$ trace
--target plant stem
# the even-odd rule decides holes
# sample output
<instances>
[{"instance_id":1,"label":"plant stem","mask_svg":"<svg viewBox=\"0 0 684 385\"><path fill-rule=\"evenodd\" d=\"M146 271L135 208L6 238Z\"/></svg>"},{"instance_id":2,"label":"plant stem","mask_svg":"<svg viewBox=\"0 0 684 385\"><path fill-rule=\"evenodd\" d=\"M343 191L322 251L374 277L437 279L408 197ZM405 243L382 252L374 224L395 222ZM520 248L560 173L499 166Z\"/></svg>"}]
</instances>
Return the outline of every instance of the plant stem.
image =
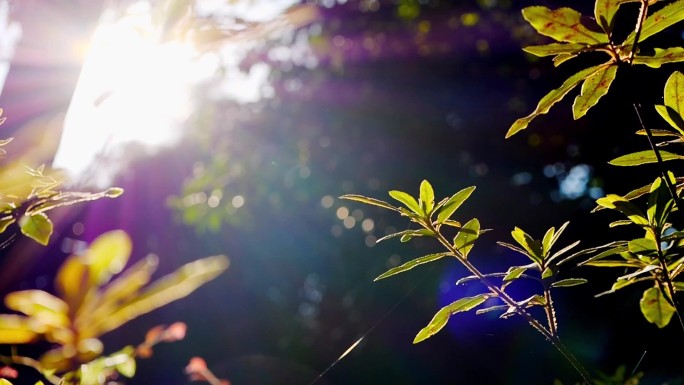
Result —
<instances>
[{"instance_id":1,"label":"plant stem","mask_svg":"<svg viewBox=\"0 0 684 385\"><path fill-rule=\"evenodd\" d=\"M591 376L589 373L574 355L562 344L558 336L547 329L521 306L511 297L497 286L491 282L448 241L429 221L423 225L430 230L434 232L437 239L455 258L495 295L503 301L507 305L515 309L515 312L525 318L528 323L545 337L553 346L557 348L567 361L572 365L582 378L585 384L591 384Z\"/></svg>"},{"instance_id":2,"label":"plant stem","mask_svg":"<svg viewBox=\"0 0 684 385\"><path fill-rule=\"evenodd\" d=\"M662 249L662 243L661 239L660 234L654 231L656 240L657 252L657 256L661 267L663 279L667 288L667 291L663 290L663 293L672 305L678 318L683 331L684 331L684 320L680 312L680 307L675 297L674 298L675 293L674 286L672 282L664 255Z\"/></svg>"},{"instance_id":3,"label":"plant stem","mask_svg":"<svg viewBox=\"0 0 684 385\"><path fill-rule=\"evenodd\" d=\"M550 290L549 288L544 288L544 294L545 302L544 307L547 318L550 333L555 336L558 336L557 321L554 308L553 307L553 302Z\"/></svg>"}]
</instances>

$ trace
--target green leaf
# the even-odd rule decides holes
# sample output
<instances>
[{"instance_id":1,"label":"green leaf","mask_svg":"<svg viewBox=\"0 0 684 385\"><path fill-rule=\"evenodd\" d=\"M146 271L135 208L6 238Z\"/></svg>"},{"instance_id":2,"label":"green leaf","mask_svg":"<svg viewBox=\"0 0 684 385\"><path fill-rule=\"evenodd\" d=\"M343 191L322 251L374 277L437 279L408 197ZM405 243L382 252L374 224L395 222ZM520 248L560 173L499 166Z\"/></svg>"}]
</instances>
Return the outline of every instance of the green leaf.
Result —
<instances>
[{"instance_id":1,"label":"green leaf","mask_svg":"<svg viewBox=\"0 0 684 385\"><path fill-rule=\"evenodd\" d=\"M389 234L377 240L376 243L392 238L397 237L401 237L403 243L409 240L415 236L433 236L435 235L433 231L426 229L420 229L416 230L406 230L395 233Z\"/></svg>"},{"instance_id":2,"label":"green leaf","mask_svg":"<svg viewBox=\"0 0 684 385\"><path fill-rule=\"evenodd\" d=\"M475 296L462 298L444 307L438 311L428 325L418 332L413 342L415 344L425 340L440 331L447 323L451 315L460 312L468 311L478 306L487 300L491 296L488 294L482 294Z\"/></svg>"},{"instance_id":3,"label":"green leaf","mask_svg":"<svg viewBox=\"0 0 684 385\"><path fill-rule=\"evenodd\" d=\"M521 228L515 227L511 234L517 243L526 251L525 255L533 261L541 266L543 261L542 250L541 245L525 232Z\"/></svg>"},{"instance_id":4,"label":"green leaf","mask_svg":"<svg viewBox=\"0 0 684 385\"><path fill-rule=\"evenodd\" d=\"M604 207L616 210L620 212L627 217L634 223L638 225L647 225L649 224L642 211L635 205L628 200L616 194L609 194L604 197L596 200L597 204Z\"/></svg>"},{"instance_id":5,"label":"green leaf","mask_svg":"<svg viewBox=\"0 0 684 385\"><path fill-rule=\"evenodd\" d=\"M51 235L53 231L53 225L49 218L45 214L37 213L38 214L24 215L19 221L19 225L22 233L26 236L34 240L44 246L48 244Z\"/></svg>"},{"instance_id":6,"label":"green leaf","mask_svg":"<svg viewBox=\"0 0 684 385\"><path fill-rule=\"evenodd\" d=\"M109 198L116 198L120 196L124 193L124 189L119 187L112 187L104 191L104 195Z\"/></svg>"},{"instance_id":7,"label":"green leaf","mask_svg":"<svg viewBox=\"0 0 684 385\"><path fill-rule=\"evenodd\" d=\"M654 49L655 53L651 56L647 56L635 55L633 61L634 64L642 64L652 68L660 68L662 64L676 63L684 61L684 48L680 47L674 47L665 49L656 48Z\"/></svg>"},{"instance_id":8,"label":"green leaf","mask_svg":"<svg viewBox=\"0 0 684 385\"><path fill-rule=\"evenodd\" d=\"M4 378L0 378L0 385L13 385L10 381Z\"/></svg>"},{"instance_id":9,"label":"green leaf","mask_svg":"<svg viewBox=\"0 0 684 385\"><path fill-rule=\"evenodd\" d=\"M568 287L580 285L589 282L585 279L579 278L568 278L570 279L565 279L554 282L551 285L551 287Z\"/></svg>"},{"instance_id":10,"label":"green leaf","mask_svg":"<svg viewBox=\"0 0 684 385\"><path fill-rule=\"evenodd\" d=\"M594 73L604 67L604 65L599 65L585 69L571 76L558 88L551 91L540 100L535 110L529 115L515 121L506 134L506 138L510 137L522 130L526 128L533 119L540 115L548 113L551 107L558 102L581 82Z\"/></svg>"},{"instance_id":11,"label":"green leaf","mask_svg":"<svg viewBox=\"0 0 684 385\"><path fill-rule=\"evenodd\" d=\"M559 66L563 63L569 60L578 56L578 53L568 54L570 53L561 53L563 54L559 54L552 59L552 60L554 67L558 67Z\"/></svg>"},{"instance_id":12,"label":"green leaf","mask_svg":"<svg viewBox=\"0 0 684 385\"><path fill-rule=\"evenodd\" d=\"M47 292L40 290L24 290L10 293L5 296L5 304L10 309L21 312L35 319L42 324L52 327L66 327L70 323L67 315L68 309L68 305L61 299Z\"/></svg>"},{"instance_id":13,"label":"green leaf","mask_svg":"<svg viewBox=\"0 0 684 385\"><path fill-rule=\"evenodd\" d=\"M26 317L12 314L0 314L0 344L21 344L33 342L38 336L39 332L43 332L45 330L36 330L36 325Z\"/></svg>"},{"instance_id":14,"label":"green leaf","mask_svg":"<svg viewBox=\"0 0 684 385\"><path fill-rule=\"evenodd\" d=\"M639 39L639 43L644 41L655 34L684 19L684 0L678 0L653 13L648 16L643 23ZM631 47L635 39L636 31L632 31L626 38L624 41L623 46Z\"/></svg>"},{"instance_id":15,"label":"green leaf","mask_svg":"<svg viewBox=\"0 0 684 385\"><path fill-rule=\"evenodd\" d=\"M431 185L427 180L423 180L420 185L419 194L420 204L423 209L425 214L429 216L431 213L435 203L435 199L433 187Z\"/></svg>"},{"instance_id":16,"label":"green leaf","mask_svg":"<svg viewBox=\"0 0 684 385\"><path fill-rule=\"evenodd\" d=\"M657 229L662 229L666 224L669 214L671 213L674 206L674 201L671 196L669 189L661 176L654 181L651 187L647 205L647 216L651 225ZM670 183L675 184L674 178L670 172Z\"/></svg>"},{"instance_id":17,"label":"green leaf","mask_svg":"<svg viewBox=\"0 0 684 385\"><path fill-rule=\"evenodd\" d=\"M659 288L655 287L651 287L644 292L640 302L640 306L642 313L648 322L653 323L661 329L669 324L670 320L675 312L675 308L666 300Z\"/></svg>"},{"instance_id":18,"label":"green leaf","mask_svg":"<svg viewBox=\"0 0 684 385\"><path fill-rule=\"evenodd\" d=\"M224 256L213 256L204 258L188 263L172 273L156 281L136 296L125 301L110 314L105 315L88 325L84 325L80 335L97 336L112 330L139 316L147 313L188 295L204 284L215 278L229 267L229 259Z\"/></svg>"},{"instance_id":19,"label":"green leaf","mask_svg":"<svg viewBox=\"0 0 684 385\"><path fill-rule=\"evenodd\" d=\"M7 217L0 219L0 233L4 232L11 224L15 222L15 219L12 217Z\"/></svg>"},{"instance_id":20,"label":"green leaf","mask_svg":"<svg viewBox=\"0 0 684 385\"><path fill-rule=\"evenodd\" d=\"M651 150L645 150L621 156L610 161L609 164L616 166L634 166L652 163L657 163L657 159L655 153ZM659 150L663 162L678 159L684 159L684 156L661 150Z\"/></svg>"},{"instance_id":21,"label":"green leaf","mask_svg":"<svg viewBox=\"0 0 684 385\"><path fill-rule=\"evenodd\" d=\"M393 191L389 191L389 195L396 200L402 203L409 209L413 212L419 215L423 214L421 209L417 201L410 195L404 192L396 190L391 190Z\"/></svg>"},{"instance_id":22,"label":"green leaf","mask_svg":"<svg viewBox=\"0 0 684 385\"><path fill-rule=\"evenodd\" d=\"M340 199L344 199L349 200L356 201L367 204L376 206L395 211L399 211L397 208L384 201L360 195L350 194L340 196Z\"/></svg>"},{"instance_id":23,"label":"green leaf","mask_svg":"<svg viewBox=\"0 0 684 385\"><path fill-rule=\"evenodd\" d=\"M440 259L451 254L447 252L442 252L444 253L439 253L427 255L419 258L414 259L399 266L393 268L382 274L373 280L376 281L410 270L417 266L435 261Z\"/></svg>"},{"instance_id":24,"label":"green leaf","mask_svg":"<svg viewBox=\"0 0 684 385\"><path fill-rule=\"evenodd\" d=\"M443 223L450 218L459 207L469 198L472 193L476 188L475 186L471 186L461 190L449 198L440 211L437 216L437 223Z\"/></svg>"},{"instance_id":25,"label":"green leaf","mask_svg":"<svg viewBox=\"0 0 684 385\"><path fill-rule=\"evenodd\" d=\"M519 278L530 266L528 265L526 266L513 266L508 269L507 273L503 279L504 282L512 281Z\"/></svg>"},{"instance_id":26,"label":"green leaf","mask_svg":"<svg viewBox=\"0 0 684 385\"><path fill-rule=\"evenodd\" d=\"M548 255L548 254L550 250L553 245L552 242L554 238L555 229L556 228L552 227L547 230L542 240L542 255L544 256Z\"/></svg>"},{"instance_id":27,"label":"green leaf","mask_svg":"<svg viewBox=\"0 0 684 385\"><path fill-rule=\"evenodd\" d=\"M602 97L608 92L609 88L616 76L618 66L615 64L609 64L594 73L586 79L581 88L581 93L575 99L573 105L573 116L576 121L587 113L590 108L597 104L601 97Z\"/></svg>"},{"instance_id":28,"label":"green leaf","mask_svg":"<svg viewBox=\"0 0 684 385\"><path fill-rule=\"evenodd\" d=\"M665 106L672 108L675 112L681 116L684 111L684 75L679 71L674 71L669 77L665 84L664 93L664 102ZM679 48L683 51L684 51L684 48Z\"/></svg>"},{"instance_id":29,"label":"green leaf","mask_svg":"<svg viewBox=\"0 0 684 385\"><path fill-rule=\"evenodd\" d=\"M112 275L120 273L128 262L132 248L132 243L130 238L126 232L121 230L113 230L105 233L97 237L88 247L84 255L84 262L87 266L89 271L89 284L92 286L98 286L109 281Z\"/></svg>"},{"instance_id":30,"label":"green leaf","mask_svg":"<svg viewBox=\"0 0 684 385\"><path fill-rule=\"evenodd\" d=\"M628 246L629 251L635 254L642 254L649 255L657 252L657 247L656 242L651 239L645 238L637 238L629 241Z\"/></svg>"},{"instance_id":31,"label":"green leaf","mask_svg":"<svg viewBox=\"0 0 684 385\"><path fill-rule=\"evenodd\" d=\"M604 33L593 31L586 27L582 22L582 15L578 12L570 8L561 8L554 10L541 6L533 6L522 9L523 16L539 34L547 36L561 42L576 43L591 45L609 42L608 36Z\"/></svg>"},{"instance_id":32,"label":"green leaf","mask_svg":"<svg viewBox=\"0 0 684 385\"><path fill-rule=\"evenodd\" d=\"M480 230L480 224L477 218L473 218L464 225L457 234L454 239L454 247L461 253L464 258L466 258L473 247L475 242L479 236Z\"/></svg>"},{"instance_id":33,"label":"green leaf","mask_svg":"<svg viewBox=\"0 0 684 385\"><path fill-rule=\"evenodd\" d=\"M637 2L640 0L597 0L595 4L594 14L596 20L602 27L606 32L611 32L613 28L613 19L620 5L625 3L632 2Z\"/></svg>"},{"instance_id":34,"label":"green leaf","mask_svg":"<svg viewBox=\"0 0 684 385\"><path fill-rule=\"evenodd\" d=\"M659 115L672 127L679 133L679 135L670 131L661 132L661 136L676 136L674 137L684 136L684 121L679 113L672 108L664 105L655 105L655 108ZM647 133L643 129L636 133L640 135L642 130L644 135ZM658 136L655 132L654 133L652 129L652 136Z\"/></svg>"},{"instance_id":35,"label":"green leaf","mask_svg":"<svg viewBox=\"0 0 684 385\"><path fill-rule=\"evenodd\" d=\"M541 57L562 54L569 54L583 51L588 47L584 44L562 43L551 43L551 44L531 46L525 47L523 49L524 51L539 57Z\"/></svg>"}]
</instances>

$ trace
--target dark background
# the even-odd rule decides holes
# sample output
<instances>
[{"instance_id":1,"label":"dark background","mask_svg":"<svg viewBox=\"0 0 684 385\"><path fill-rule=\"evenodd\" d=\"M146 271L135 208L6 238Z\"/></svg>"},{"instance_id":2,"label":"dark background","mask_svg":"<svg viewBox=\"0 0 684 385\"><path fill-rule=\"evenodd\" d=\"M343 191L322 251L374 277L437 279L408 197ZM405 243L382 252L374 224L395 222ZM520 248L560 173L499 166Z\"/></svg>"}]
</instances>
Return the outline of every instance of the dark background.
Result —
<instances>
[{"instance_id":1,"label":"dark background","mask_svg":"<svg viewBox=\"0 0 684 385\"><path fill-rule=\"evenodd\" d=\"M509 241L514 225L539 238L547 228L572 221L560 244L582 239L582 246L596 246L632 231L607 228L616 215L605 211L589 214L594 202L590 192L622 193L653 181L655 168L622 169L606 164L613 157L648 146L645 138L632 136L639 126L632 104L645 103L644 120L654 128L663 125L648 106L660 102L664 81L678 65L621 72L609 94L581 120L572 121L570 96L513 138L503 139L511 122L533 110L539 98L596 57L579 58L554 70L549 60L530 58L519 48L544 42L523 21L519 9L530 4L579 7L575 4L552 2L461 1L383 2L376 12L360 12L358 0L322 9L321 31L313 47L321 62L314 70L275 62L271 79L277 96L253 106L206 99L192 118L183 144L151 156L136 156L113 184L127 190L119 199L99 201L55 214L62 219L47 249L22 238L2 254L1 293L28 288L50 289L55 270L67 256L59 248L65 236L90 241L106 230L123 228L134 238L134 260L152 252L161 256L159 276L195 258L222 252L231 258L231 269L187 298L131 322L102 338L109 351L140 341L151 326L185 321L189 328L186 340L157 348L153 358L139 361L138 374L130 384L187 384L183 369L191 356L202 356L216 374L235 384L309 384L322 374L316 384L551 384L555 378L569 385L579 378L558 352L521 319L500 320L494 315L457 314L441 333L415 346L411 340L440 307L464 295L480 293L480 285L453 286L466 272L452 261L441 261L374 284L372 279L394 265L439 249L422 238L403 245L393 240L369 247L367 236L381 237L390 226L402 231L409 223L378 209L336 199L350 192L389 200L385 192L393 188L416 194L421 179L429 179L440 198L474 184L478 190L459 211L462 221L476 216L489 232L476 244L470 259L485 272L501 270L524 259L496 245L497 240ZM80 68L72 53L78 39L87 40L101 9L97 1L36 1L14 2L13 15L25 31L0 100L8 118L2 136L16 135L26 149L42 140L54 144ZM616 274L583 267L567 273L591 279L588 285L556 292L561 338L591 372L614 372L620 365L646 373L643 384L682 383L681 331L675 322L661 330L643 320L638 305L642 290L629 288L607 297L592 297L609 288ZM225 192L244 194L247 205L228 215L201 211L192 215L169 208L168 197L181 196L198 161L218 174L237 164L245 171L225 186ZM374 221L374 231L365 233L358 224L348 230L335 215L340 206ZM560 186L576 165L590 171L575 196L565 196ZM664 47L681 44L681 27L651 42ZM381 50L375 53L363 48L364 37L382 34ZM418 17L402 17L399 7L407 2L419 7ZM336 359L361 336L364 340L338 363ZM480 19L472 26L463 25L463 15L473 13ZM636 15L636 5L630 3L622 10L626 19ZM85 233L74 236L73 223L84 224ZM321 205L324 196L336 198L329 209ZM429 22L429 33L418 34L420 22ZM297 90L285 86L294 79L302 84ZM591 14L589 1L576 9ZM330 44L340 35L348 45ZM263 52L255 52L251 61L263 60ZM519 287L521 296L531 288Z\"/></svg>"}]
</instances>

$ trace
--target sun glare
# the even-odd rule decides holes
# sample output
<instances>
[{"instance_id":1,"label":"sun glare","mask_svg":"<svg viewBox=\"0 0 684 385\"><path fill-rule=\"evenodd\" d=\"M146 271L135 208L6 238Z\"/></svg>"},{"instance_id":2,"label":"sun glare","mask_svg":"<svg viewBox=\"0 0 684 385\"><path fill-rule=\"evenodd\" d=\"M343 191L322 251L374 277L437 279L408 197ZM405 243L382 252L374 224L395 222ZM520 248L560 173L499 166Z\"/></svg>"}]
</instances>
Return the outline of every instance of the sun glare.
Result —
<instances>
[{"instance_id":1,"label":"sun glare","mask_svg":"<svg viewBox=\"0 0 684 385\"><path fill-rule=\"evenodd\" d=\"M99 171L97 180L78 180L98 156L115 157L126 152L125 145L135 142L151 149L175 143L180 135L180 126L193 110L193 101L190 96L190 87L212 76L218 67L218 59L209 55L199 55L190 44L174 41L159 43L156 38L156 32L152 27L150 12L143 1L130 8L126 16L114 20L105 13L102 21L94 33L65 119L61 141L52 166L65 170L77 183L102 186L108 183L111 176ZM244 95L251 95L250 101L256 100L254 88L260 84L236 81L236 86L244 88ZM119 170L109 170L113 173Z\"/></svg>"}]
</instances>

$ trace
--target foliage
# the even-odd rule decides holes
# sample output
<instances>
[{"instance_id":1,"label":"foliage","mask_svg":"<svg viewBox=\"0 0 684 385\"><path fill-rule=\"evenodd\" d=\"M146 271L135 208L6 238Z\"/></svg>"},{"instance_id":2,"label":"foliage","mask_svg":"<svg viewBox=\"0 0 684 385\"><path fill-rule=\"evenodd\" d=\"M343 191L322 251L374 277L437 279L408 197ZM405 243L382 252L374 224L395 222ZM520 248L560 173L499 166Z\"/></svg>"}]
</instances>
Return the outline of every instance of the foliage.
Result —
<instances>
[{"instance_id":1,"label":"foliage","mask_svg":"<svg viewBox=\"0 0 684 385\"><path fill-rule=\"evenodd\" d=\"M588 282L585 278L564 277L561 267L571 261L577 266L607 267L622 272L610 289L598 296L640 283L647 284L639 303L640 310L646 320L659 328L665 328L676 315L683 333L682 308L676 296L684 290L684 282L676 281L684 270L683 244L684 233L672 214L679 208L684 179L665 168L664 163L684 158L675 152L663 151L661 147L683 142L684 137L684 74L673 72L664 88L664 104L655 106L656 111L671 127L654 131L643 124L636 134L648 136L651 149L624 155L610 161L613 166L635 166L657 162L661 173L651 185L640 187L624 195L609 194L597 200L598 207L594 211L612 209L627 218L610 223L610 227L625 225L640 228L636 238L615 241L568 254L580 241L574 242L555 252L551 251L569 222L557 229L551 228L538 240L516 226L511 233L515 244L499 241L500 245L524 255L531 263L511 266L505 272L483 273L467 257L484 231L475 217L464 222L451 218L476 188L468 187L436 203L433 189L429 182L422 180L417 197L397 190L388 193L400 206L374 198L353 194L343 195L342 198L395 211L420 227L391 234L378 241L398 237L405 243L415 237L435 238L445 251L417 258L382 274L376 280L385 278L446 257L452 257L469 271L469 275L458 280L457 285L477 280L487 289L479 295L463 297L440 309L426 327L419 331L413 343L421 342L439 332L454 314L474 310L478 314L499 310L501 318L521 316L564 356L586 383L603 384L638 384L642 374L627 377L623 366L612 376L601 374L593 377L563 344L558 333L558 323L551 294L557 288L576 286ZM542 98L534 112L515 121L506 134L507 138L525 129L534 118L545 113L577 86L583 85L573 104L574 120L584 116L609 90L619 68L639 64L658 69L664 64L684 61L684 47L642 49L640 43L684 19L684 1L676 0L649 13L650 7L662 1L596 0L594 18L589 18L570 8L549 9L543 6L526 7L521 11L524 18L538 33L556 40L550 44L526 47L525 51L537 56L553 56L555 67L586 52L600 52L608 55L608 60L601 64L584 69L571 76L559 87ZM634 30L621 40L613 30L620 6L629 2L639 2L641 6ZM525 299L514 298L506 289L522 278L539 282L539 292ZM539 320L527 309L543 307L546 320ZM646 198L644 212L639 207L641 198ZM666 137L667 141L655 143L654 137Z\"/></svg>"},{"instance_id":2,"label":"foliage","mask_svg":"<svg viewBox=\"0 0 684 385\"><path fill-rule=\"evenodd\" d=\"M228 267L228 259L224 256L207 257L187 264L170 274L150 283L151 278L157 266L158 258L151 254L125 270L133 246L126 232L115 230L101 235L91 243L84 253L70 256L58 271L55 281L56 295L40 290L25 290L6 294L5 303L8 308L23 314L0 314L0 344L24 344L43 339L58 346L41 355L35 362L13 356L2 358L6 362L24 364L28 362L53 383L90 385L103 383L117 373L129 378L135 373L135 356L151 356L151 347L158 342L179 339L185 334L183 326L173 325L167 329L157 328L150 331L144 343L137 348L128 346L117 352L103 356L104 347L99 337L123 325L133 319L190 294L201 285L213 279Z\"/></svg>"}]
</instances>

